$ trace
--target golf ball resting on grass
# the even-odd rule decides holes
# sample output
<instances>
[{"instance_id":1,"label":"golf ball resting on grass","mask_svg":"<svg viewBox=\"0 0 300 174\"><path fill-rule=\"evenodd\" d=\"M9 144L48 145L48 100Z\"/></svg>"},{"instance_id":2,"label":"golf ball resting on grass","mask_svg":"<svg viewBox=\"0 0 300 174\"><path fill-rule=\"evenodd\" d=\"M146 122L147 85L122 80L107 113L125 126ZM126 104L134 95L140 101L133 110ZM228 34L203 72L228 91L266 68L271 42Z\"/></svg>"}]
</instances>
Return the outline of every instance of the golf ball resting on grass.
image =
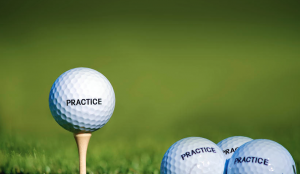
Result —
<instances>
[{"instance_id":1,"label":"golf ball resting on grass","mask_svg":"<svg viewBox=\"0 0 300 174\"><path fill-rule=\"evenodd\" d=\"M49 96L49 104L50 110L54 118L59 125L68 131L73 132L78 146L80 162L80 173L86 173L86 153L91 133L103 127L109 120L113 113L115 105L115 95L112 86L106 77L97 71L89 68L74 68L64 73L58 77L52 86Z\"/></svg>"},{"instance_id":2,"label":"golf ball resting on grass","mask_svg":"<svg viewBox=\"0 0 300 174\"><path fill-rule=\"evenodd\" d=\"M225 159L221 149L214 143L207 139L199 137L191 137L185 138L180 140L175 143L168 149L163 158L161 163L161 167L160 174L196 174L200 173L211 174L223 174L224 171Z\"/></svg>"},{"instance_id":3,"label":"golf ball resting on grass","mask_svg":"<svg viewBox=\"0 0 300 174\"><path fill-rule=\"evenodd\" d=\"M228 173L227 172L227 169L229 161L236 150L242 145L248 142L254 140L252 139L247 137L241 136L232 136L234 137L230 137L223 140L217 144L221 149L222 150L224 155L226 159L225 168L224 174Z\"/></svg>"},{"instance_id":4,"label":"golf ball resting on grass","mask_svg":"<svg viewBox=\"0 0 300 174\"><path fill-rule=\"evenodd\" d=\"M291 155L283 146L278 143L271 140L263 139L259 139L248 142L238 148L229 161L227 173L230 174L296 174L296 166L294 161Z\"/></svg>"}]
</instances>

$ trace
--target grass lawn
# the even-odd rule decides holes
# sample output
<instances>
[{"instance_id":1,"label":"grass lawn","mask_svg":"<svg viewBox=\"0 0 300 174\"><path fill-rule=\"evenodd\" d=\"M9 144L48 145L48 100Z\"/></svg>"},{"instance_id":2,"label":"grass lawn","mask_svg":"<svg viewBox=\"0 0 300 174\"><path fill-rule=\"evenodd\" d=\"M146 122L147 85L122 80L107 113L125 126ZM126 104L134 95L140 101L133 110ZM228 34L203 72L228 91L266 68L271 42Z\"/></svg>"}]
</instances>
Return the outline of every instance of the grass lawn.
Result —
<instances>
[{"instance_id":1,"label":"grass lawn","mask_svg":"<svg viewBox=\"0 0 300 174\"><path fill-rule=\"evenodd\" d=\"M92 134L87 154L87 173L159 173L161 160L164 154L171 145L182 138L193 136L204 137L216 143L230 136L245 136L255 139L271 139L281 144L289 150L295 160L298 173L300 173L300 116L300 68L300 39L299 10L294 2L282 4L270 4L266 1L259 4L238 4L234 6L220 2L217 6L208 3L198 4L201 9L191 4L180 3L155 5L150 3L145 5L137 2L133 5L120 2L115 4L109 2L96 5L89 4L88 8L76 0L72 6L52 0L46 4L1 2L0 18L3 23L0 29L0 173L78 173L78 156L76 144L72 134L59 126L52 117L48 105L48 97L52 84L58 76L67 70L77 67L87 67L95 69L104 74L110 81L115 90L116 98L115 112L107 125ZM256 10L254 15L250 9Z\"/></svg>"}]
</instances>

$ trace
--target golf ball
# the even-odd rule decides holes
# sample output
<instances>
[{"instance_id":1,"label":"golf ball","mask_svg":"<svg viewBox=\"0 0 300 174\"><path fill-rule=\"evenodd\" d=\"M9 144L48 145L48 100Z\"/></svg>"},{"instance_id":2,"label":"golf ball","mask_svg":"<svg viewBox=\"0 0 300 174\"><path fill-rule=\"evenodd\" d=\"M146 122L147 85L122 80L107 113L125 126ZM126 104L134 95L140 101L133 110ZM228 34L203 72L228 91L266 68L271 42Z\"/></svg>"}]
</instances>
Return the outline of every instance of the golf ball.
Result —
<instances>
[{"instance_id":1,"label":"golf ball","mask_svg":"<svg viewBox=\"0 0 300 174\"><path fill-rule=\"evenodd\" d=\"M160 172L162 174L200 174L198 173L205 174L223 174L224 170L225 158L221 150L216 144L209 140L204 138L198 137L188 137L190 138L185 138L178 141L171 146L167 151L164 156L162 160Z\"/></svg>"},{"instance_id":2,"label":"golf ball","mask_svg":"<svg viewBox=\"0 0 300 174\"><path fill-rule=\"evenodd\" d=\"M227 174L231 174L296 174L296 168L295 163L290 153L281 145L276 142L270 140L262 139L259 139L248 142L237 149L237 151L233 155L229 162Z\"/></svg>"},{"instance_id":3,"label":"golf ball","mask_svg":"<svg viewBox=\"0 0 300 174\"><path fill-rule=\"evenodd\" d=\"M49 98L49 106L52 114L57 123L65 129L74 133L94 132L104 126L109 120L113 113L115 105L115 94L112 86L106 77L97 71L89 68L75 68L67 71L57 78L50 91Z\"/></svg>"},{"instance_id":4,"label":"golf ball","mask_svg":"<svg viewBox=\"0 0 300 174\"><path fill-rule=\"evenodd\" d=\"M224 155L226 159L224 174L228 173L227 172L227 169L229 161L233 154L238 148L239 147L244 144L248 142L254 140L252 139L247 137L241 136L234 136L225 139L221 141L217 144L221 149L222 150Z\"/></svg>"}]
</instances>

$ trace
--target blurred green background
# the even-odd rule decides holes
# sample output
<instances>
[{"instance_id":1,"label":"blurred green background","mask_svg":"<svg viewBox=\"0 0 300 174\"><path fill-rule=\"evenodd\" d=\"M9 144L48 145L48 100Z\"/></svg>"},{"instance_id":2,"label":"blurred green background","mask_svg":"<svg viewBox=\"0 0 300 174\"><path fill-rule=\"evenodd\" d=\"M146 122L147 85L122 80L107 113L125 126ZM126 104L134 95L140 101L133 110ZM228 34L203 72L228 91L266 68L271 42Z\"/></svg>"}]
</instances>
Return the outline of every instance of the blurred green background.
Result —
<instances>
[{"instance_id":1,"label":"blurred green background","mask_svg":"<svg viewBox=\"0 0 300 174\"><path fill-rule=\"evenodd\" d=\"M48 105L48 97L51 86L58 76L69 69L77 67L88 67L98 70L109 79L114 88L116 96L116 106L114 114L106 126L93 133L89 146L87 160L87 172L92 173L159 173L161 159L168 148L175 142L185 137L196 136L208 138L216 143L230 136L242 135L255 139L260 138L271 139L278 142L287 148L292 155L300 173L300 133L300 80L300 1L236 1L149 1L40 1L30 0L28 1L0 1L0 8L0 173L78 173L78 157L76 144L72 134L59 126L52 117Z\"/></svg>"}]
</instances>

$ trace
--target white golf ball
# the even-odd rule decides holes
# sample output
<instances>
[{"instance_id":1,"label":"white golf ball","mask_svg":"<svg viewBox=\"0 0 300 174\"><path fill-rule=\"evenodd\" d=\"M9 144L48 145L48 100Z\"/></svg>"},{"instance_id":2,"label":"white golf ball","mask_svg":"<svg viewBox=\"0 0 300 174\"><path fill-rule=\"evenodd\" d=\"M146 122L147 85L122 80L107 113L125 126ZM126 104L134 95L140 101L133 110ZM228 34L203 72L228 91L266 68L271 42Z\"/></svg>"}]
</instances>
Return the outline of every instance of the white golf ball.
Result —
<instances>
[{"instance_id":1,"label":"white golf ball","mask_svg":"<svg viewBox=\"0 0 300 174\"><path fill-rule=\"evenodd\" d=\"M162 160L160 172L162 174L200 174L198 173L205 174L223 174L224 170L225 158L221 150L216 144L209 140L204 138L196 137L188 137L190 138L185 138L178 141L171 146L167 151L164 156Z\"/></svg>"},{"instance_id":2,"label":"white golf ball","mask_svg":"<svg viewBox=\"0 0 300 174\"><path fill-rule=\"evenodd\" d=\"M237 150L233 155L229 162L227 173L230 174L296 174L296 168L295 163L290 153L281 145L276 142L270 140L262 139L258 139L249 142L241 146Z\"/></svg>"},{"instance_id":3,"label":"white golf ball","mask_svg":"<svg viewBox=\"0 0 300 174\"><path fill-rule=\"evenodd\" d=\"M224 155L226 159L225 168L224 174L226 174L228 165L230 159L234 153L238 148L239 147L244 144L248 142L254 140L252 139L247 137L241 136L234 136L225 139L221 141L217 144L221 149L222 150Z\"/></svg>"},{"instance_id":4,"label":"white golf ball","mask_svg":"<svg viewBox=\"0 0 300 174\"><path fill-rule=\"evenodd\" d=\"M89 68L74 68L64 73L58 77L52 86L49 96L49 106L52 114L57 123L65 129L75 133L88 132L92 132L104 126L109 120L113 113L115 105L115 94L112 86L106 77L97 71Z\"/></svg>"}]
</instances>

